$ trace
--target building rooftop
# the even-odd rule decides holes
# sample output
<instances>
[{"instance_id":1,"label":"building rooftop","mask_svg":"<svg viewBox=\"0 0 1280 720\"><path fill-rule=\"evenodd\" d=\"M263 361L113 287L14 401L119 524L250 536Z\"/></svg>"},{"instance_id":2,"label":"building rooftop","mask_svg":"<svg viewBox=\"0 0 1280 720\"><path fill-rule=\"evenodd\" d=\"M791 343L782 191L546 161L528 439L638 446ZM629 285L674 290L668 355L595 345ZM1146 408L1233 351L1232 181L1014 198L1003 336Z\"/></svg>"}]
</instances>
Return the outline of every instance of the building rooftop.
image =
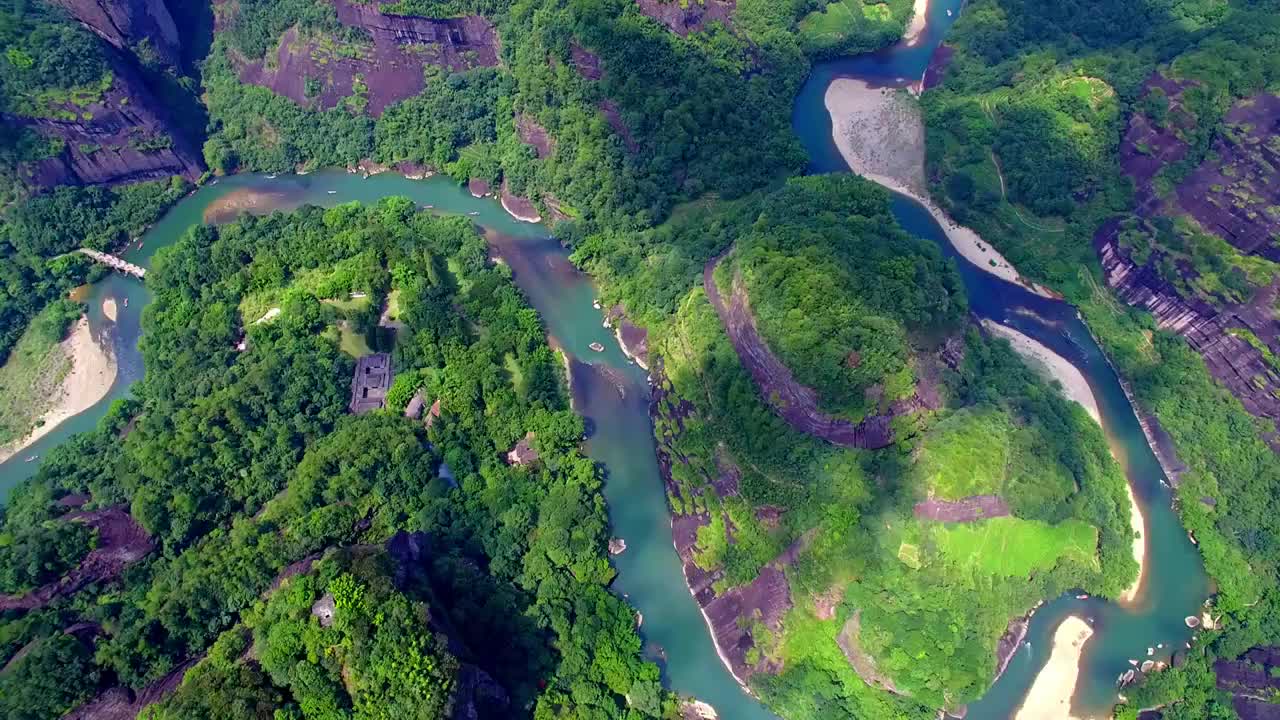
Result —
<instances>
[{"instance_id":1,"label":"building rooftop","mask_svg":"<svg viewBox=\"0 0 1280 720\"><path fill-rule=\"evenodd\" d=\"M352 413L361 414L384 407L386 394L391 385L393 376L390 354L385 353L375 353L358 358L352 383L352 396L349 409Z\"/></svg>"}]
</instances>

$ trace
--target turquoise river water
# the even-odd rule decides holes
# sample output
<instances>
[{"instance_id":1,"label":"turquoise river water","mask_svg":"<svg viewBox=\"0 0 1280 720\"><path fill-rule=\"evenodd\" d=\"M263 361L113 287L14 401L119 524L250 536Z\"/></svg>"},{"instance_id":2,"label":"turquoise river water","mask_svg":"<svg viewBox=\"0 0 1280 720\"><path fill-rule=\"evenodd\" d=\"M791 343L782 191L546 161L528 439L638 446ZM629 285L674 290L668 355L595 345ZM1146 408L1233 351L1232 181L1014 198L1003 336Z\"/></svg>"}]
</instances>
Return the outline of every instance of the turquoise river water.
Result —
<instances>
[{"instance_id":1,"label":"turquoise river water","mask_svg":"<svg viewBox=\"0 0 1280 720\"><path fill-rule=\"evenodd\" d=\"M589 420L588 454L607 468L606 493L614 535L626 539L628 550L613 560L620 573L614 586L641 614L646 653L661 663L669 687L711 703L726 720L762 720L775 717L741 689L719 660L702 617L683 581L680 562L671 543L670 522L648 412L648 385L645 371L626 359L603 322L590 281L570 265L565 250L548 237L544 227L517 222L490 199L477 199L447 179L411 180L388 173L366 179L338 170L302 176L235 175L204 187L177 205L123 256L146 268L157 250L173 243L189 228L204 221L209 206L241 190L270 193L259 210L333 204L402 195L439 212L470 215L485 229L494 253L511 266L514 277L570 359L575 409ZM905 229L936 242L959 265L974 313L1010 325L1049 346L1081 367L1098 399L1105 430L1147 516L1148 569L1139 601L1131 608L1069 595L1051 600L1034 615L1027 637L1008 669L983 699L969 706L970 719L1011 718L1047 657L1054 628L1070 613L1089 619L1096 632L1085 651L1075 705L1079 713L1103 711L1116 700L1116 677L1130 668L1129 659L1165 660L1191 636L1182 618L1198 612L1208 588L1199 558L1173 512L1168 488L1116 377L1071 305L1039 297L979 270L953 252L940 227L914 201L895 196L893 210ZM848 172L831 139L831 122L822 99L827 86L835 77L858 77L896 86L917 80L960 8L959 0L936 0L923 38L914 45L818 65L797 100L793 125L811 154L811 172ZM143 310L151 298L142 282L116 274L92 287L86 299L95 339L113 348L121 370L105 400L68 421L0 468L0 494L34 473L40 462L22 462L28 455L42 455L72 435L92 428L114 400L126 396L144 371L137 348ZM102 315L101 303L110 296L120 306L114 323ZM588 349L594 341L606 346L601 354ZM1147 647L1164 646L1148 658Z\"/></svg>"}]
</instances>

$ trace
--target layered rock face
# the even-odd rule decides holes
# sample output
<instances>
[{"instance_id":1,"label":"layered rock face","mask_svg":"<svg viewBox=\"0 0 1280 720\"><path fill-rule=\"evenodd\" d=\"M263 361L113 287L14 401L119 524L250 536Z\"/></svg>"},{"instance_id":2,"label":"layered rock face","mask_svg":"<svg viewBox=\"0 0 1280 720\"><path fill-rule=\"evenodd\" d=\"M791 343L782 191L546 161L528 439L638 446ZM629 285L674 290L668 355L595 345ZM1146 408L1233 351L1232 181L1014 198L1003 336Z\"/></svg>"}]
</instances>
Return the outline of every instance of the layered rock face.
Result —
<instances>
[{"instance_id":1,"label":"layered rock face","mask_svg":"<svg viewBox=\"0 0 1280 720\"><path fill-rule=\"evenodd\" d=\"M146 40L162 63L171 67L179 67L181 45L175 24L163 0L54 0L57 4L64 8L69 14L120 51L131 53Z\"/></svg>"},{"instance_id":2,"label":"layered rock face","mask_svg":"<svg viewBox=\"0 0 1280 720\"><path fill-rule=\"evenodd\" d=\"M4 116L3 122L31 128L43 136L63 140L64 148L58 155L24 166L21 171L25 181L36 187L44 188L67 184L119 184L166 178L177 174L195 180L204 170L199 154L193 145L178 132L169 114L131 66L119 58L112 57L110 61L113 78L112 85L99 101L87 108L75 108L75 119Z\"/></svg>"},{"instance_id":3,"label":"layered rock face","mask_svg":"<svg viewBox=\"0 0 1280 720\"><path fill-rule=\"evenodd\" d=\"M1262 647L1249 650L1245 655L1233 661L1217 660L1214 665L1218 689L1231 693L1233 706L1242 720L1280 720L1280 706L1267 699L1280 689L1280 679L1272 673L1280 669L1280 647Z\"/></svg>"},{"instance_id":4,"label":"layered rock face","mask_svg":"<svg viewBox=\"0 0 1280 720\"><path fill-rule=\"evenodd\" d=\"M1137 187L1137 216L1144 220L1162 216L1191 218L1205 231L1218 235L1242 253L1280 260L1280 246L1270 240L1280 228L1280 210L1271 209L1280 201L1280 143L1272 134L1280 120L1280 96L1262 95L1242 101L1227 113L1211 154L1170 193L1159 191L1162 170L1187 158L1190 148L1186 139L1195 127L1195 117L1183 107L1182 96L1195 83L1170 79L1157 74L1147 81L1146 93L1165 97L1169 110L1159 123L1139 112L1132 115L1120 149L1120 162ZM1254 289L1253 296L1243 303L1223 303L1214 298L1190 296L1180 291L1160 272L1174 266L1183 278L1196 279L1196 270L1187 262L1156 248L1142 265L1134 261L1120 243L1123 221L1118 217L1104 224L1093 237L1107 283L1124 302L1150 311L1159 327L1181 335L1203 358L1212 375L1237 397L1251 414L1273 420L1280 419L1280 373L1262 350L1244 338L1253 335L1274 354L1280 349L1280 323L1274 310L1280 278L1265 287ZM1269 434L1267 441L1280 450L1276 434Z\"/></svg>"},{"instance_id":5,"label":"layered rock face","mask_svg":"<svg viewBox=\"0 0 1280 720\"><path fill-rule=\"evenodd\" d=\"M110 86L90 105L64 105L36 117L0 113L0 121L11 126L28 128L45 138L60 140L63 148L56 156L22 165L18 172L22 181L35 191L60 185L121 184L179 176L194 180L205 171L198 147L180 131L167 104L149 88L141 68L145 64L154 67L154 60L176 71L180 65L181 43L173 20L162 0L55 0L69 15L103 40L102 54L111 74Z\"/></svg>"},{"instance_id":6,"label":"layered rock face","mask_svg":"<svg viewBox=\"0 0 1280 720\"><path fill-rule=\"evenodd\" d=\"M1263 341L1275 345L1278 328L1274 316L1266 310L1275 299L1277 284L1261 289L1249 303L1224 307L1221 311L1194 299L1185 299L1161 277L1150 262L1140 267L1125 256L1115 237L1119 222L1114 220L1104 224L1094 239L1107 283L1124 302L1144 309L1152 314L1159 328L1180 334L1201 355L1212 375L1240 400L1247 411L1255 415L1273 420L1280 419L1280 375L1260 351L1231 330L1247 330ZM1275 439L1267 438L1275 447Z\"/></svg>"}]
</instances>

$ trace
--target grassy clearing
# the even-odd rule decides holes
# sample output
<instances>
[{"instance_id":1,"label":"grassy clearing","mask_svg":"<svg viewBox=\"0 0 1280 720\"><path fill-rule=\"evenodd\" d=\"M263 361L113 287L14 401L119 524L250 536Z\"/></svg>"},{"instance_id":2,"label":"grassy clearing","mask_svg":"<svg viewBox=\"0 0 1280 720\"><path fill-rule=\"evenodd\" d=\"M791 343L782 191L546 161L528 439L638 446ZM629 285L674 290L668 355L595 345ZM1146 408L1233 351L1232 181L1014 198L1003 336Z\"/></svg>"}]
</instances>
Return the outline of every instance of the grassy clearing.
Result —
<instances>
[{"instance_id":1,"label":"grassy clearing","mask_svg":"<svg viewBox=\"0 0 1280 720\"><path fill-rule=\"evenodd\" d=\"M340 310L350 312L357 312L362 311L368 308L371 302L370 298L367 294L357 297L350 297L346 299L326 299L321 302L334 307Z\"/></svg>"},{"instance_id":2,"label":"grassy clearing","mask_svg":"<svg viewBox=\"0 0 1280 720\"><path fill-rule=\"evenodd\" d=\"M965 409L955 413L930 429L921 445L923 451L917 465L917 473L924 488L935 496L947 500L955 500L973 495L999 493L1004 485L1010 454L1010 436L1012 425L1008 415L999 409L989 408Z\"/></svg>"},{"instance_id":3,"label":"grassy clearing","mask_svg":"<svg viewBox=\"0 0 1280 720\"><path fill-rule=\"evenodd\" d=\"M0 368L0 390L6 401L0 404L0 444L5 444L25 436L50 406L62 381L72 367L72 360L62 349L60 343L68 327L81 314L81 307L77 303L64 301L53 303L38 314L14 348L4 366Z\"/></svg>"},{"instance_id":4,"label":"grassy clearing","mask_svg":"<svg viewBox=\"0 0 1280 720\"><path fill-rule=\"evenodd\" d=\"M1097 529L1083 521L1069 520L1056 525L1010 517L1002 517L981 522L952 526L937 526L934 535L940 553L947 562L970 574L989 574L1006 577L1024 577L1035 571L1052 569L1061 559L1069 559L1096 566Z\"/></svg>"},{"instance_id":5,"label":"grassy clearing","mask_svg":"<svg viewBox=\"0 0 1280 720\"><path fill-rule=\"evenodd\" d=\"M825 9L811 13L800 22L800 29L803 37L818 42L835 42L853 30L863 18L863 8L860 0L839 0L828 5Z\"/></svg>"},{"instance_id":6,"label":"grassy clearing","mask_svg":"<svg viewBox=\"0 0 1280 720\"><path fill-rule=\"evenodd\" d=\"M354 331L349 324L344 322L338 326L339 347L345 353L354 358L358 358L373 353L364 335Z\"/></svg>"},{"instance_id":7,"label":"grassy clearing","mask_svg":"<svg viewBox=\"0 0 1280 720\"><path fill-rule=\"evenodd\" d=\"M298 294L309 294L321 299L326 303L343 310L358 310L367 307L370 301L367 296L352 298L351 292L367 292L367 284L359 280L372 274L368 258L362 255L339 262L330 268L304 270L296 273L285 287L275 287L245 294L239 305L242 322L248 324L263 316L271 307L281 307L285 298Z\"/></svg>"},{"instance_id":8,"label":"grassy clearing","mask_svg":"<svg viewBox=\"0 0 1280 720\"><path fill-rule=\"evenodd\" d=\"M527 381L523 371L516 357L513 353L508 352L504 356L504 366L508 373L514 390L522 398L527 397Z\"/></svg>"}]
</instances>

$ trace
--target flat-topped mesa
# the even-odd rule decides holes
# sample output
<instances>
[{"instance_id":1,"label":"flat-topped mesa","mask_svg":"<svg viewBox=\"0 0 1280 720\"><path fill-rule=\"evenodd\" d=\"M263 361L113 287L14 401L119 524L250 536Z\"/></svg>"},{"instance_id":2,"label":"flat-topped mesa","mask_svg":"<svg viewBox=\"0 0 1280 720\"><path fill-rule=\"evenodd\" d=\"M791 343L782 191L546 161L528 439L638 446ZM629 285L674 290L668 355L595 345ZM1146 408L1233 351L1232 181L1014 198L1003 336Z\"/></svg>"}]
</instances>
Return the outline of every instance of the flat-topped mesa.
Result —
<instances>
[{"instance_id":1,"label":"flat-topped mesa","mask_svg":"<svg viewBox=\"0 0 1280 720\"><path fill-rule=\"evenodd\" d=\"M893 402L887 413L869 416L857 423L824 413L818 408L818 394L795 379L790 369L773 353L759 333L741 288L736 288L727 304L721 296L714 277L714 269L722 258L714 258L704 267L703 286L709 301L719 316L727 334L743 366L748 370L760 391L760 395L773 410L795 429L834 444L849 448L878 449L891 445L895 439L893 418L915 412L929 405L919 394Z\"/></svg>"}]
</instances>

